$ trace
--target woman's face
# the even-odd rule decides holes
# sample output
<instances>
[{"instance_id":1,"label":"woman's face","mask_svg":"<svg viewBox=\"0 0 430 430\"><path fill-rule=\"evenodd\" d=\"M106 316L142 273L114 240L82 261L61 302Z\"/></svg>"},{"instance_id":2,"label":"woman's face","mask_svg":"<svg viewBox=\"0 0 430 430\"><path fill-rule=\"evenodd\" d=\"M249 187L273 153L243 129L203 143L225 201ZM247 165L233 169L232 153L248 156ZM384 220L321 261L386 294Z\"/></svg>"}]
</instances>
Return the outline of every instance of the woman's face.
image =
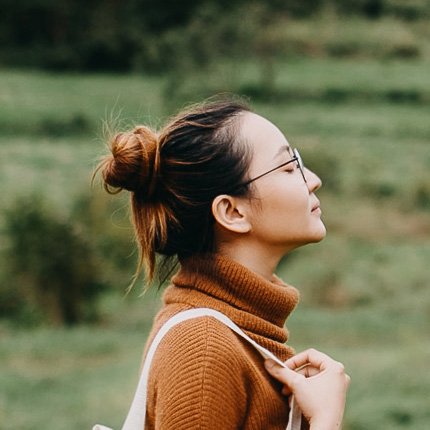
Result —
<instances>
[{"instance_id":1,"label":"woman's face","mask_svg":"<svg viewBox=\"0 0 430 430\"><path fill-rule=\"evenodd\" d=\"M306 168L304 169L305 181L296 162L292 162L257 179L250 184L252 195L249 210L251 229L251 233L259 246L276 247L283 253L287 252L299 246L322 240L325 236L326 230L321 218L321 211L319 201L314 193L322 184L318 176ZM247 113L243 115L242 132L253 153L251 164L248 173L249 180L254 178L290 160L293 156L292 149L284 136L277 127L264 118L253 113Z\"/></svg>"}]
</instances>

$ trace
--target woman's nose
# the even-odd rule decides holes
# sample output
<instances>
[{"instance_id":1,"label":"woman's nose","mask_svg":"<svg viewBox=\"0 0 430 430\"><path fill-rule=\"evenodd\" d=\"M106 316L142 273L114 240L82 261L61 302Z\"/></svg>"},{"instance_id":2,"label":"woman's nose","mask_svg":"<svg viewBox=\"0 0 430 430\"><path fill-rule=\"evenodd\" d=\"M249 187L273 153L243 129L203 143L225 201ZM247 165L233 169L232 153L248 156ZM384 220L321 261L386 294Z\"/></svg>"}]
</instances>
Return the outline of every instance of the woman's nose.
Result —
<instances>
[{"instance_id":1,"label":"woman's nose","mask_svg":"<svg viewBox=\"0 0 430 430\"><path fill-rule=\"evenodd\" d=\"M321 180L315 173L310 170L306 168L305 169L305 174L308 188L310 193L314 192L319 189L322 185L322 181Z\"/></svg>"}]
</instances>

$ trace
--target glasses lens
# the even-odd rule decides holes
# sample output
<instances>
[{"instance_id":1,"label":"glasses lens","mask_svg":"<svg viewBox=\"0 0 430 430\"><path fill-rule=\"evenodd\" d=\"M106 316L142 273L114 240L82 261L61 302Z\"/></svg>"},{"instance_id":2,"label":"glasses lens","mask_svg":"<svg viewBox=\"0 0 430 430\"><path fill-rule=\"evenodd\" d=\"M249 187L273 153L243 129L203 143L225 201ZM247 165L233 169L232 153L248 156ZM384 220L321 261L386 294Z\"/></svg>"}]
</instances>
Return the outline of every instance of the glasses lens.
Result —
<instances>
[{"instance_id":1,"label":"glasses lens","mask_svg":"<svg viewBox=\"0 0 430 430\"><path fill-rule=\"evenodd\" d=\"M297 149L295 147L293 150L293 154L297 159L297 163L300 170L303 178L305 182L307 182L306 179L304 172L304 165L301 157Z\"/></svg>"}]
</instances>

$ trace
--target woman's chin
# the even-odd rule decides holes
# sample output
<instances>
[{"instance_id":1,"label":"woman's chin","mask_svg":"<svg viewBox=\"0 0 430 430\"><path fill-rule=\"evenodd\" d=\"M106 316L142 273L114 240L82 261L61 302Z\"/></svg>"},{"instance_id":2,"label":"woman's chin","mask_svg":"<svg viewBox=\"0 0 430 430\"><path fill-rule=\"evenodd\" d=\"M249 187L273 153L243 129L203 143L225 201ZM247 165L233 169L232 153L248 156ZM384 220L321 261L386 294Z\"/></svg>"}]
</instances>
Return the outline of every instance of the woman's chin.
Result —
<instances>
[{"instance_id":1,"label":"woman's chin","mask_svg":"<svg viewBox=\"0 0 430 430\"><path fill-rule=\"evenodd\" d=\"M310 243L317 243L321 241L325 238L327 233L326 228L322 221L321 222L320 228L316 231L315 230L314 240Z\"/></svg>"}]
</instances>

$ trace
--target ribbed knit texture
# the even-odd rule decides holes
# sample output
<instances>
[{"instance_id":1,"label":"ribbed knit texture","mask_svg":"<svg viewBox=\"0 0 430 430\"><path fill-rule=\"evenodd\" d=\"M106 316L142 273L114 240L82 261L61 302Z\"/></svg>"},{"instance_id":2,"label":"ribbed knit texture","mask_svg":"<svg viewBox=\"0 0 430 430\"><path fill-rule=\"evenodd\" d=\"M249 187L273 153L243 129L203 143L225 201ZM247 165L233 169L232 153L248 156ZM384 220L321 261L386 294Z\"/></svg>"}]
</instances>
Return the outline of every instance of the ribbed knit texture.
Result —
<instances>
[{"instance_id":1,"label":"ribbed knit texture","mask_svg":"<svg viewBox=\"0 0 430 430\"><path fill-rule=\"evenodd\" d=\"M281 394L281 385L268 375L263 365L264 360L256 350L222 323L212 317L202 317L183 322L169 331L160 344L154 357L149 375L146 429L167 430L199 429L204 430L258 430L285 430L288 420L288 399ZM241 265L220 256L208 256L204 258L183 260L181 268L163 295L164 306L157 316L148 341L148 346L157 332L170 317L183 310L199 307L208 307L224 313L254 340L272 352L282 360L288 359L295 352L285 344L289 334L284 327L285 320L297 304L298 291L275 276L272 282L268 282Z\"/></svg>"}]
</instances>

